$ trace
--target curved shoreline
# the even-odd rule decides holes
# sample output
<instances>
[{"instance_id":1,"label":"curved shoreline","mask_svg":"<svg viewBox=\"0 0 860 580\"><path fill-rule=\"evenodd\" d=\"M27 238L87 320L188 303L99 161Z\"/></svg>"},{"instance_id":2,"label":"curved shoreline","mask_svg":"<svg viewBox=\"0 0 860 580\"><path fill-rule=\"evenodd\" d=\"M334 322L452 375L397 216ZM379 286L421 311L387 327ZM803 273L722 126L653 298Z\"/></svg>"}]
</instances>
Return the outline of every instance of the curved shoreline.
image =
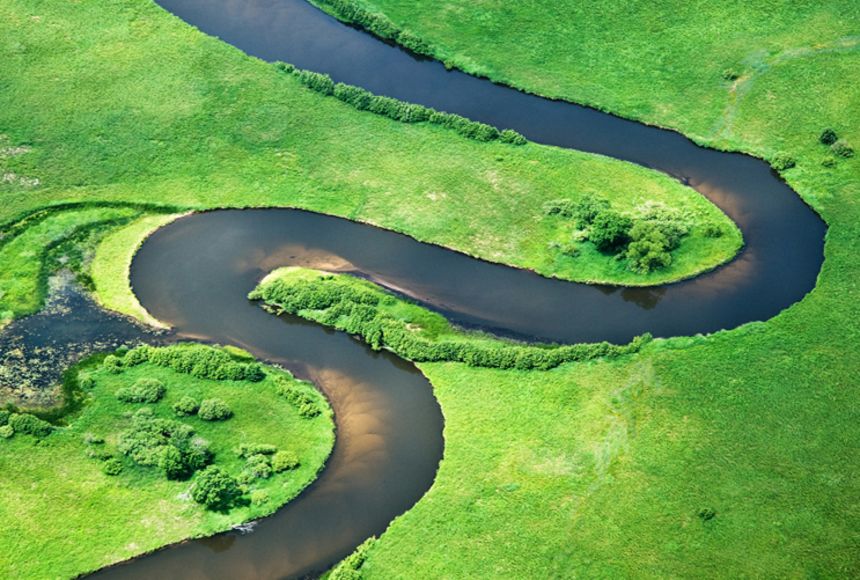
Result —
<instances>
[{"instance_id":1,"label":"curved shoreline","mask_svg":"<svg viewBox=\"0 0 860 580\"><path fill-rule=\"evenodd\" d=\"M745 275L750 273L746 270L752 269L754 270L758 267L763 267L768 264L756 264L756 253L744 251L739 258L727 265L718 268L710 274L703 276L702 278L708 279L712 282L715 275L720 274L724 280L722 281L727 283L734 288L733 283L737 283L740 276L742 283ZM815 263L814 256L814 247L811 255L809 252L801 252L801 256L807 256L806 261L809 262L813 262L812 264L806 264L807 266L799 277L795 276L789 281L769 279L772 286L775 283L783 288L790 287L792 288L793 292L789 293L791 296L782 296L781 300L776 305L779 307L777 311L781 310L783 306L789 305L804 295L814 284L814 280L815 276L812 277L812 285L801 284L799 288L796 286L792 287L792 282L793 280L796 284L798 280L805 280L808 284L809 280L809 270L814 268L816 276L821 263L821 257L819 252L817 263ZM481 316L475 316L475 313L470 311L468 299L468 295L460 304L456 304L453 308L447 308L442 305L446 304L445 297L431 295L430 296L426 296L428 304L433 306L447 314L451 315L455 320L464 321L469 325L470 319L481 319ZM720 287L718 283L716 287L705 284L703 288L700 280L691 281L670 285L672 286L660 287L656 289L650 288L645 292L643 292L643 295L656 290L657 294L661 292L669 294L670 299L672 295L686 292L683 288L695 288L699 285L699 291L703 292L707 297L711 297L722 294L727 289L724 287ZM158 241L165 236L163 232L175 229L174 226L178 227L179 223L187 223L194 220L181 220L157 232L144 246L143 253L148 252L151 256L159 255L163 255L164 252L158 252ZM152 293L150 298L160 303L161 306L169 306L165 299L170 292L165 292L163 288L159 289L154 287L158 284L150 280L151 285L148 291ZM641 309L652 312L655 310L659 311L666 307L665 296L662 301L662 308L659 307L661 302L658 296L657 302L654 304L649 306L647 301L641 306L636 305ZM216 230L219 234L223 234L226 231L232 233L230 230L226 230L218 225L219 220L215 218L202 218L204 222L208 220L213 224L202 228L205 230L208 226L211 234L211 230ZM822 232L821 236L819 238L819 243L823 236L823 224L818 223L819 227L818 228L812 227L805 229L801 228L801 229L807 238L813 239L818 231ZM143 275L145 279L146 270L148 269L150 273L157 272L163 268L156 267L160 264L156 261L145 269L144 270L144 275L139 273L135 274L135 270L141 262L137 258L133 267L133 275ZM198 544L198 542L191 542L180 546L183 548L175 549L167 549L157 553L165 555L178 553L182 551L182 549ZM155 570L162 570L156 560L159 556L154 556L138 561L138 563L147 566L152 566L154 561L156 566ZM371 267L370 272L364 271L372 280L374 275L383 280L387 279L385 276L386 272L374 272ZM505 324L505 319L498 319L498 326L494 326L491 328L503 330L507 329L511 330L510 326ZM618 300L619 296L615 296L611 300L607 301L607 304L611 304L617 307L620 305ZM269 519L268 522L272 522L272 520L279 519L283 520L289 518L284 514L279 512L279 515ZM331 476L331 471L336 471L336 466L331 469L327 468L323 474L319 481L326 476ZM196 559L193 557L183 561L182 567L188 571L187 565ZM680 175L673 173L669 168L664 171L682 179L689 176L685 176L682 172ZM205 328L213 329L204 318L200 318L200 323ZM533 320L527 320L526 326L534 328L538 324ZM236 309L242 311L242 317L251 316L246 309L240 307ZM230 573L224 568L219 567L216 573L226 575ZM266 254L264 251L259 259L257 266L261 266ZM750 318L745 315L749 313L745 310L741 314L741 318L746 318L746 320L756 319L758 318ZM398 285L401 287L407 289L411 286L415 287L414 284L407 283ZM551 331L544 328L543 331L550 336L558 336ZM737 210L737 215L744 216L744 214L741 209L732 207L731 209ZM330 256L343 257L343 256L335 252L330 252L326 255ZM701 296L697 296L697 300L693 301L693 304L702 304ZM559 285L562 285L563 283L548 281L540 283ZM314 486L313 485L307 490L307 493L301 495L312 496L311 490ZM253 226L252 230L256 233L259 224L254 224L248 224ZM654 315L645 317L652 320L658 318L656 311ZM144 569L140 566L137 566L137 573L142 574ZM622 293L620 302L625 302L629 303L627 298L624 297ZM260 210L269 213L278 213L278 210ZM188 331L196 327L193 325L184 327L187 332ZM604 289L612 295L617 289ZM215 215L219 215L219 212L212 212L204 215L210 216ZM500 266L487 265L487 268L504 268ZM680 321L675 320L673 324L683 326ZM768 317L776 312L771 313L765 312L764 317ZM289 511L292 504L286 507L283 512ZM338 226L333 226L348 229L348 227L341 224ZM541 296L541 294L535 294L530 292L527 294L534 296ZM192 230L196 227L193 223L188 227ZM788 189L784 182L780 182L785 189ZM484 316L484 319L494 319L490 316ZM250 350L261 350L259 347L255 348L248 349ZM329 531L329 538L334 531L333 529ZM141 299L142 303L147 303L147 299ZM166 558L162 559L162 564L166 564ZM131 567L125 570L127 572L135 568ZM220 212L221 215L231 213L229 212ZM533 335L537 336L543 335L539 332ZM744 164L743 159L737 163L740 164ZM275 331L279 333L280 338L284 338L279 331ZM715 201L716 204L722 208L724 207ZM231 223L236 220L236 218L229 220ZM807 223L816 224L815 220ZM320 233L318 226L315 233ZM224 258L223 251L219 258ZM725 272L730 272L730 275L726 276ZM607 328L602 328L599 330L610 330ZM681 334L687 334L687 332L680 331ZM384 236L389 234L387 233L378 235ZM281 256L283 261L287 256ZM604 290L594 288L599 292ZM424 387L429 389L429 383ZM625 158L622 154L618 158ZM144 294L146 294L148 290L143 290ZM254 336L249 340L256 340ZM346 438L346 443L348 443L350 439ZM150 567L147 569L151 571L154 569ZM733 322L729 322L728 325L733 325ZM351 545L357 545L358 542L355 542ZM767 273L765 273L765 278L768 278ZM182 330L182 325L177 326ZM339 340L336 336L333 340ZM756 162L764 165L761 161ZM754 254L751 259L750 253ZM710 330L704 329L705 333ZM657 129L650 129L653 131L657 131ZM417 241L413 243L420 245ZM164 267L163 261L160 265ZM808 205L806 207L808 212L809 210ZM336 218L329 218L330 221ZM442 251L436 248L435 251ZM301 327L297 322L296 326ZM444 281L439 283L444 285ZM677 309L677 304L673 307ZM629 327L626 332L630 332ZM244 346L248 346L247 341ZM258 568L256 572L261 572ZM793 227L797 228L796 223ZM452 258L455 260L461 258ZM314 359L305 359L309 361ZM419 283L417 286L422 287ZM783 303L788 300L787 304ZM751 231L755 231L754 227ZM398 234L390 234L395 236ZM805 250L809 250L808 246ZM810 254L813 258L809 258ZM386 285L384 281L382 285ZM211 316L210 312L207 316ZM254 326L252 322L250 326ZM281 327L280 331L284 331ZM236 340L234 336L232 340ZM256 540L260 538L252 538ZM738 156L741 157L748 157L746 156ZM801 199L800 201L805 206ZM726 212L732 215L729 211ZM759 246L756 243L756 248ZM771 307L775 306L772 303ZM675 134L679 137L681 135ZM191 234L194 235L193 230ZM208 241L211 243L212 239ZM738 264L742 265L740 268ZM477 277L479 278L484 279L479 276ZM643 288L642 291L647 290ZM315 257L318 258L319 254ZM193 218L198 216L192 216ZM258 249L256 246L254 249ZM186 550L188 553L190 550ZM562 338L564 341L565 337ZM234 319L235 321L239 319Z\"/></svg>"}]
</instances>

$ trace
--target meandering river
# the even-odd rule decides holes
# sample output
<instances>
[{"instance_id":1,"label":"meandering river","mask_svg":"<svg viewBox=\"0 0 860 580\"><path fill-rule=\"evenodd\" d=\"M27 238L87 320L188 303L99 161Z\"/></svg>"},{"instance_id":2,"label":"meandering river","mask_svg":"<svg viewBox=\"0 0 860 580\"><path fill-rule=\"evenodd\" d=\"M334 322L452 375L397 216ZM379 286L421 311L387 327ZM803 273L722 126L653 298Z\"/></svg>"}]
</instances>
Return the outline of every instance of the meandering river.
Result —
<instances>
[{"instance_id":1,"label":"meandering river","mask_svg":"<svg viewBox=\"0 0 860 580\"><path fill-rule=\"evenodd\" d=\"M652 289L624 289L567 283L474 259L400 235L333 217L292 210L227 210L190 215L161 229L144 244L133 263L132 284L142 303L153 315L173 325L179 336L240 345L264 360L282 364L319 385L334 406L338 431L335 451L320 478L297 499L246 534L235 532L172 546L148 556L101 571L97 576L132 578L275 578L308 575L328 567L412 506L430 488L443 450L443 419L430 385L414 366L386 353L375 353L352 338L292 317L273 317L245 298L261 277L276 266L297 265L357 273L417 299L459 323L515 337L566 342L605 340L623 342L643 332L669 336L709 332L769 318L803 297L814 286L823 258L824 223L759 159L700 148L679 134L614 117L591 109L532 96L419 59L337 21L301 0L158 0L160 5L188 22L261 59L282 60L373 91L521 132L534 141L609 155L663 171L684 181L722 208L743 230L747 247L733 262L693 280Z\"/></svg>"}]
</instances>

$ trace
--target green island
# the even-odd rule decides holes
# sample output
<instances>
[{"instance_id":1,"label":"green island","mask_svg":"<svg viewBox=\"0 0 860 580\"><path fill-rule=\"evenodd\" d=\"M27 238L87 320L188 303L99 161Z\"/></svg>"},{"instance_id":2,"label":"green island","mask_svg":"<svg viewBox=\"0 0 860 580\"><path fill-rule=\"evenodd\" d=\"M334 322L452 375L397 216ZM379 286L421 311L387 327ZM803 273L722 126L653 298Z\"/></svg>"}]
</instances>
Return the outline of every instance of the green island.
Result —
<instances>
[{"instance_id":1,"label":"green island","mask_svg":"<svg viewBox=\"0 0 860 580\"><path fill-rule=\"evenodd\" d=\"M8 577L71 577L189 538L209 535L267 515L296 496L318 476L334 444L334 424L328 403L311 384L294 379L287 371L261 365L239 350L184 343L166 347L143 346L86 360L66 375L67 395L77 401L76 408L56 426L31 414L0 410L0 510L9 520L0 533L0 567Z\"/></svg>"},{"instance_id":2,"label":"green island","mask_svg":"<svg viewBox=\"0 0 860 580\"><path fill-rule=\"evenodd\" d=\"M582 4L571 0L506 3L315 0L322 9L447 65L540 95L575 102L678 131L704 145L764 157L828 224L824 264L813 292L774 318L706 336L642 340L630 346L573 345L570 357L529 365L557 347L519 344L457 329L442 317L358 279L298 269L277 271L251 295L274 307L353 334L413 361L432 384L445 418L445 453L433 487L415 506L335 568L330 578L607 577L851 577L860 570L860 468L858 380L860 361L860 158L852 153L860 144L860 11L852 0L799 4L785 0L701 4L670 0ZM264 63L192 28L146 0L62 3L7 0L0 11L0 328L42 308L50 274L66 269L107 308L157 326L133 295L128 278L132 256L148 234L185 212L225 207L294 207L372 224L489 260L568 280L642 286L687 279L733 259L744 243L739 230L721 211L694 191L658 172L600 156L535 144L476 139L442 121L401 122L386 111L366 111L294 70ZM269 366L261 380L214 380L142 360L146 347L86 360L67 374L67 414L12 408L0 412L0 575L25 578L72 577L187 538L209 535L271 513L296 495L318 475L334 443L333 418L325 400L313 387ZM134 458L133 434L147 433L156 422L169 431L168 442ZM313 288L335 298L323 309L291 302L282 289ZM384 340L386 327L420 340L420 354ZM195 481L206 478L232 493L194 496ZM441 344L456 356L422 357L423 347ZM241 352L217 350L237 365L256 365ZM509 364L485 364L499 350ZM602 231L621 233L603 245Z\"/></svg>"}]
</instances>

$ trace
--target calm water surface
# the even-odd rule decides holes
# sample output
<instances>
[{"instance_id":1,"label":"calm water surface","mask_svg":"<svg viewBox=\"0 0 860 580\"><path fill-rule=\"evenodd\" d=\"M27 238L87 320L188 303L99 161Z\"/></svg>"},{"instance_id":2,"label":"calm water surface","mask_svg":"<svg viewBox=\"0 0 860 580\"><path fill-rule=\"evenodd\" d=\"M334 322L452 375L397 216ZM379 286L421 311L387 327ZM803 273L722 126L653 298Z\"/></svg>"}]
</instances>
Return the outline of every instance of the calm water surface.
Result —
<instances>
[{"instance_id":1,"label":"calm water surface","mask_svg":"<svg viewBox=\"0 0 860 580\"><path fill-rule=\"evenodd\" d=\"M679 134L627 121L586 108L523 94L419 59L342 24L300 0L158 0L166 10L257 57L288 62L379 93L457 113L501 127L513 127L534 141L609 155L663 171L684 181L716 203L742 228L748 246L736 261L694 280L653 289L624 289L581 285L549 280L526 272L482 262L393 233L314 213L286 210L220 211L189 216L160 230L144 245L133 264L132 281L141 301L154 315L174 325L180 336L240 345L267 361L279 363L316 382L332 402L339 432L334 454L320 479L295 501L245 535L235 532L175 546L102 572L98 575L122 578L271 578L302 576L325 568L413 505L431 485L443 449L441 413L428 382L410 365L386 354L374 353L351 338L290 317L272 317L244 298L266 272L281 265L303 265L364 275L441 311L460 324L490 329L503 335L564 342L607 340L622 342L647 330L661 337L709 332L771 317L812 290L822 261L824 224L761 160L699 148Z\"/></svg>"}]
</instances>

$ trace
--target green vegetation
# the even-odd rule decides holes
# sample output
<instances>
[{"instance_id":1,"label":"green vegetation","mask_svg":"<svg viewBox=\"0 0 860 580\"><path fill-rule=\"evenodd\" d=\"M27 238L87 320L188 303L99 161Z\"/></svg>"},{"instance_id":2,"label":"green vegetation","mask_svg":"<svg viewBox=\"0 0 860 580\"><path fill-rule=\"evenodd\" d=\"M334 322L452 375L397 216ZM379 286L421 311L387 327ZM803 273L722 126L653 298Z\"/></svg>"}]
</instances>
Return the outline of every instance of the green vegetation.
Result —
<instances>
[{"instance_id":1,"label":"green vegetation","mask_svg":"<svg viewBox=\"0 0 860 580\"><path fill-rule=\"evenodd\" d=\"M710 336L654 341L633 357L562 366L546 372L470 368L454 363L419 364L434 386L446 419L446 452L434 488L411 510L393 524L365 556L362 576L530 577L565 576L624 577L827 577L853 575L858 568L858 419L856 368L860 368L860 290L855 282L860 270L860 166L856 157L841 157L830 147L840 139L850 147L860 142L858 78L860 13L853 2L808 3L772 2L687 3L676 1L588 4L574 2L476 3L455 0L433 3L375 0L363 4L424 40L445 62L537 93L572 100L677 129L709 145L746 151L773 161L792 186L829 221L826 258L816 291L773 320Z\"/></svg>"},{"instance_id":2,"label":"green vegetation","mask_svg":"<svg viewBox=\"0 0 860 580\"><path fill-rule=\"evenodd\" d=\"M154 214L144 216L125 226L115 229L105 236L97 247L91 262L90 272L93 281L95 297L104 308L135 318L152 326L160 327L164 325L156 320L141 306L131 290L129 281L131 261L136 251L150 233L162 226L178 218L181 214Z\"/></svg>"},{"instance_id":3,"label":"green vegetation","mask_svg":"<svg viewBox=\"0 0 860 580\"><path fill-rule=\"evenodd\" d=\"M533 369L549 369L566 362L581 361L607 356L616 356L636 352L651 339L647 334L624 346L616 346L608 343L565 345L528 345L500 340L489 335L455 329L443 316L384 291L373 283L342 274L330 274L306 268L288 267L276 270L266 277L248 297L253 300L261 300L275 312L287 312L360 337L374 349L386 348L410 361L455 361L478 367ZM303 401L295 401L302 408Z\"/></svg>"},{"instance_id":4,"label":"green vegetation","mask_svg":"<svg viewBox=\"0 0 860 580\"><path fill-rule=\"evenodd\" d=\"M110 356L119 363L106 366L96 357L73 371L85 404L79 413L64 418L66 425L56 427L30 414L0 412L0 512L9 514L0 536L0 568L5 576L33 578L74 576L186 538L208 535L272 513L314 480L332 449L334 439L332 414L323 397L310 384L298 381L284 371L266 367L263 379L254 381L204 378L152 362L170 357L187 361L189 353L204 358L203 367L212 366L205 353L230 356L226 351L196 344L157 348L145 347ZM278 393L287 385L312 401L318 413L311 418L304 417ZM215 409L228 403L234 415L227 421L206 421L202 414L207 399ZM188 398L202 400L200 416L175 414L174 406ZM251 366L246 357L233 362Z\"/></svg>"},{"instance_id":5,"label":"green vegetation","mask_svg":"<svg viewBox=\"0 0 860 580\"><path fill-rule=\"evenodd\" d=\"M82 3L62 7L32 0L13 0L0 7L0 54L5 65L0 70L0 129L9 150L24 151L2 159L6 171L39 179L38 185L4 184L0 223L7 223L4 240L14 240L17 220L46 205L63 202L144 202L164 205L164 211L232 206L290 206L320 211L382 226L474 255L570 279L649 285L693 275L731 259L742 244L740 234L725 216L701 196L664 175L607 158L532 144L515 147L498 139L487 143L459 137L447 127L429 122L403 124L384 117L392 110L418 110L339 86L338 93L353 105L306 88L298 76L285 74L183 24L147 0L113 0L97 5ZM727 235L713 240L695 229L683 240L670 267L642 276L608 256L586 249L574 257L557 250L569 237L568 227L542 215L543 203L562 196L577 199L590 195L604 196L620 211L633 211L653 200L689 214L697 223L718 225ZM122 275L134 247L163 216L155 216L108 237L97 248L91 275L101 303L126 314L148 319L130 293ZM0 300L6 319L31 311L40 300L16 298L17 290ZM23 260L3 254L0 263L36 288L39 264L30 259L32 272L17 267ZM466 133L484 134L488 130L451 116L440 121ZM355 104L367 97L383 115L355 109ZM69 235L71 223L56 234Z\"/></svg>"}]
</instances>

